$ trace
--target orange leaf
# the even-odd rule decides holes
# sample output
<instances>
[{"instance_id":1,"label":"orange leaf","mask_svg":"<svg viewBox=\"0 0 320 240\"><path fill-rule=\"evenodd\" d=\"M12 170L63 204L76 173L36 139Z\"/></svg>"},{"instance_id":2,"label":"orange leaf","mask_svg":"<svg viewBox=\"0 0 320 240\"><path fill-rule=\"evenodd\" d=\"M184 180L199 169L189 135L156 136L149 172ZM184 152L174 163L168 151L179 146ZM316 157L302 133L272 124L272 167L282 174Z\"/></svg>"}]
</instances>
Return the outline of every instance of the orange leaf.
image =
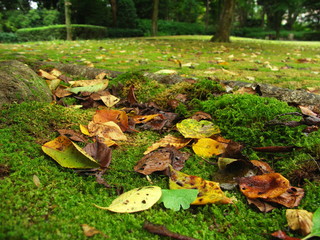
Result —
<instances>
[{"instance_id":1,"label":"orange leaf","mask_svg":"<svg viewBox=\"0 0 320 240\"><path fill-rule=\"evenodd\" d=\"M246 177L240 178L239 184L241 192L247 197L250 198L261 198L265 199L268 198L273 198L277 197L286 192L290 185L289 181L280 174L278 173L268 173L270 174L256 175L258 176Z\"/></svg>"},{"instance_id":2,"label":"orange leaf","mask_svg":"<svg viewBox=\"0 0 320 240\"><path fill-rule=\"evenodd\" d=\"M128 118L125 112L124 111L114 110L109 110L104 109L100 110L97 110L95 115L93 117L93 122L96 123L102 123L111 121L114 122L119 125L119 126L123 132L124 132L129 129L128 122Z\"/></svg>"}]
</instances>

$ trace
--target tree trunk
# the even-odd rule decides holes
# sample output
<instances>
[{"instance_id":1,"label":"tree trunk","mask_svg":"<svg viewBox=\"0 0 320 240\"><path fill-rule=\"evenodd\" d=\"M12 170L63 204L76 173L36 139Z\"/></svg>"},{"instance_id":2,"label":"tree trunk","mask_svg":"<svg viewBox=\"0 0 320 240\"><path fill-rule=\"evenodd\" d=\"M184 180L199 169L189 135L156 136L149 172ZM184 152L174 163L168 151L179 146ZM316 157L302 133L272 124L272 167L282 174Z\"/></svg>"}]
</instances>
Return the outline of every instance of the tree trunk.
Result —
<instances>
[{"instance_id":1,"label":"tree trunk","mask_svg":"<svg viewBox=\"0 0 320 240\"><path fill-rule=\"evenodd\" d=\"M115 27L117 26L117 9L116 0L110 0L110 2L112 13L112 26Z\"/></svg>"},{"instance_id":2,"label":"tree trunk","mask_svg":"<svg viewBox=\"0 0 320 240\"><path fill-rule=\"evenodd\" d=\"M209 18L210 4L210 0L206 0L206 4L205 19L205 32L209 31L208 30L209 22Z\"/></svg>"},{"instance_id":3,"label":"tree trunk","mask_svg":"<svg viewBox=\"0 0 320 240\"><path fill-rule=\"evenodd\" d=\"M215 34L211 39L211 41L216 42L230 42L230 33L232 25L235 6L235 0L224 0L223 2L222 9L219 20L217 30Z\"/></svg>"},{"instance_id":4,"label":"tree trunk","mask_svg":"<svg viewBox=\"0 0 320 240\"><path fill-rule=\"evenodd\" d=\"M67 0L65 0L65 21L67 33L67 40L71 41L72 40L72 36L71 19L71 2Z\"/></svg>"},{"instance_id":5,"label":"tree trunk","mask_svg":"<svg viewBox=\"0 0 320 240\"><path fill-rule=\"evenodd\" d=\"M158 22L157 24L158 20L159 6L159 0L153 0L153 7L152 20L152 24L151 35L153 36L157 36L158 28Z\"/></svg>"}]
</instances>

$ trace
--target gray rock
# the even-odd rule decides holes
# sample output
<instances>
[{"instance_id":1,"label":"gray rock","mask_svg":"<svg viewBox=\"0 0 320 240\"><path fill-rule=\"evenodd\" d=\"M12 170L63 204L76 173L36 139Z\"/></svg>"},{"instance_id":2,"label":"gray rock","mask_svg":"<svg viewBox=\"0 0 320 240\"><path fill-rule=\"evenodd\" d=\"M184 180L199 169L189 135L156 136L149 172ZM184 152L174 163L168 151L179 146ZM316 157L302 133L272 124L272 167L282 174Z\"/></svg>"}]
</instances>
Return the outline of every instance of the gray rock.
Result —
<instances>
[{"instance_id":1,"label":"gray rock","mask_svg":"<svg viewBox=\"0 0 320 240\"><path fill-rule=\"evenodd\" d=\"M20 103L24 101L29 101L50 102L52 99L52 94L45 81L40 77L31 69L27 65L15 60L10 61L0 61L0 106L6 103Z\"/></svg>"}]
</instances>

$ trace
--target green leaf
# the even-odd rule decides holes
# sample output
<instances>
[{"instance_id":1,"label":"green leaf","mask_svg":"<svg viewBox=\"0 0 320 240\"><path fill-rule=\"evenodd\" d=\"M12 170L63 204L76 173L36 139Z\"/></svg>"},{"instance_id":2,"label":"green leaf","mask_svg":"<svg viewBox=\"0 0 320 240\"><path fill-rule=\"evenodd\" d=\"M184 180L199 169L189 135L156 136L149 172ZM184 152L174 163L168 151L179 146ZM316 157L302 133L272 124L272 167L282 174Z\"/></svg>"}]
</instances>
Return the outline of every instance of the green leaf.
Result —
<instances>
[{"instance_id":1,"label":"green leaf","mask_svg":"<svg viewBox=\"0 0 320 240\"><path fill-rule=\"evenodd\" d=\"M198 121L194 119L185 119L179 123L176 124L177 127L179 132L186 138L207 138L215 134L221 133L219 127L213 124L212 122L205 120Z\"/></svg>"},{"instance_id":2,"label":"green leaf","mask_svg":"<svg viewBox=\"0 0 320 240\"><path fill-rule=\"evenodd\" d=\"M78 94L80 92L97 92L103 90L107 87L107 84L103 83L98 83L100 84L86 86L80 87L69 88L68 91L72 92L73 93Z\"/></svg>"},{"instance_id":3,"label":"green leaf","mask_svg":"<svg viewBox=\"0 0 320 240\"><path fill-rule=\"evenodd\" d=\"M60 136L55 139L51 141L46 143L42 146L42 150L56 161L63 167L70 168L77 168L81 169L96 168L100 166L98 162L89 155L82 149L76 144L66 137L64 136Z\"/></svg>"},{"instance_id":4,"label":"green leaf","mask_svg":"<svg viewBox=\"0 0 320 240\"><path fill-rule=\"evenodd\" d=\"M312 220L313 222L313 226L310 234L304 237L303 240L310 239L308 238L315 237L320 237L320 207L314 212Z\"/></svg>"},{"instance_id":5,"label":"green leaf","mask_svg":"<svg viewBox=\"0 0 320 240\"><path fill-rule=\"evenodd\" d=\"M159 201L159 203L163 202L165 207L171 209L175 211L179 211L181 206L184 210L189 208L191 203L196 199L198 194L198 190L196 189L175 189L171 190L167 189L162 189L162 195Z\"/></svg>"}]
</instances>

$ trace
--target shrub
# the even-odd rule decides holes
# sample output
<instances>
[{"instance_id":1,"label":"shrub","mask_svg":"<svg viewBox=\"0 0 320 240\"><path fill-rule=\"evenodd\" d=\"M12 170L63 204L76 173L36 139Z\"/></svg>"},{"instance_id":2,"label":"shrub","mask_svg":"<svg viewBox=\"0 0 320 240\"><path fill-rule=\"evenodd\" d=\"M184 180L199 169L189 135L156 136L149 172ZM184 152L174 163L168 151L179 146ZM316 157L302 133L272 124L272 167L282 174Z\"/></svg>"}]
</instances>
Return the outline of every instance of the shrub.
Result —
<instances>
[{"instance_id":1,"label":"shrub","mask_svg":"<svg viewBox=\"0 0 320 240\"><path fill-rule=\"evenodd\" d=\"M20 29L16 32L18 37L19 41L40 41L60 39L66 39L66 29L65 25L52 25L52 26L33 28L26 28ZM90 25L72 25L72 35L74 39L98 39L105 38L107 34L107 28L105 27Z\"/></svg>"},{"instance_id":2,"label":"shrub","mask_svg":"<svg viewBox=\"0 0 320 240\"><path fill-rule=\"evenodd\" d=\"M107 35L107 37L112 38L116 38L133 37L139 37L144 36L143 31L140 29L133 29L115 28L108 28Z\"/></svg>"},{"instance_id":3,"label":"shrub","mask_svg":"<svg viewBox=\"0 0 320 240\"><path fill-rule=\"evenodd\" d=\"M14 33L10 33L0 32L0 43L11 43L18 42L18 38L16 34Z\"/></svg>"},{"instance_id":4,"label":"shrub","mask_svg":"<svg viewBox=\"0 0 320 240\"><path fill-rule=\"evenodd\" d=\"M172 21L160 20L158 22L158 34L161 35L194 35L201 34L199 35L205 34L205 30L203 25L202 24L194 23L176 22ZM150 35L151 27L151 20L144 19L140 19L138 22L138 27L143 32L145 36L149 36Z\"/></svg>"}]
</instances>

